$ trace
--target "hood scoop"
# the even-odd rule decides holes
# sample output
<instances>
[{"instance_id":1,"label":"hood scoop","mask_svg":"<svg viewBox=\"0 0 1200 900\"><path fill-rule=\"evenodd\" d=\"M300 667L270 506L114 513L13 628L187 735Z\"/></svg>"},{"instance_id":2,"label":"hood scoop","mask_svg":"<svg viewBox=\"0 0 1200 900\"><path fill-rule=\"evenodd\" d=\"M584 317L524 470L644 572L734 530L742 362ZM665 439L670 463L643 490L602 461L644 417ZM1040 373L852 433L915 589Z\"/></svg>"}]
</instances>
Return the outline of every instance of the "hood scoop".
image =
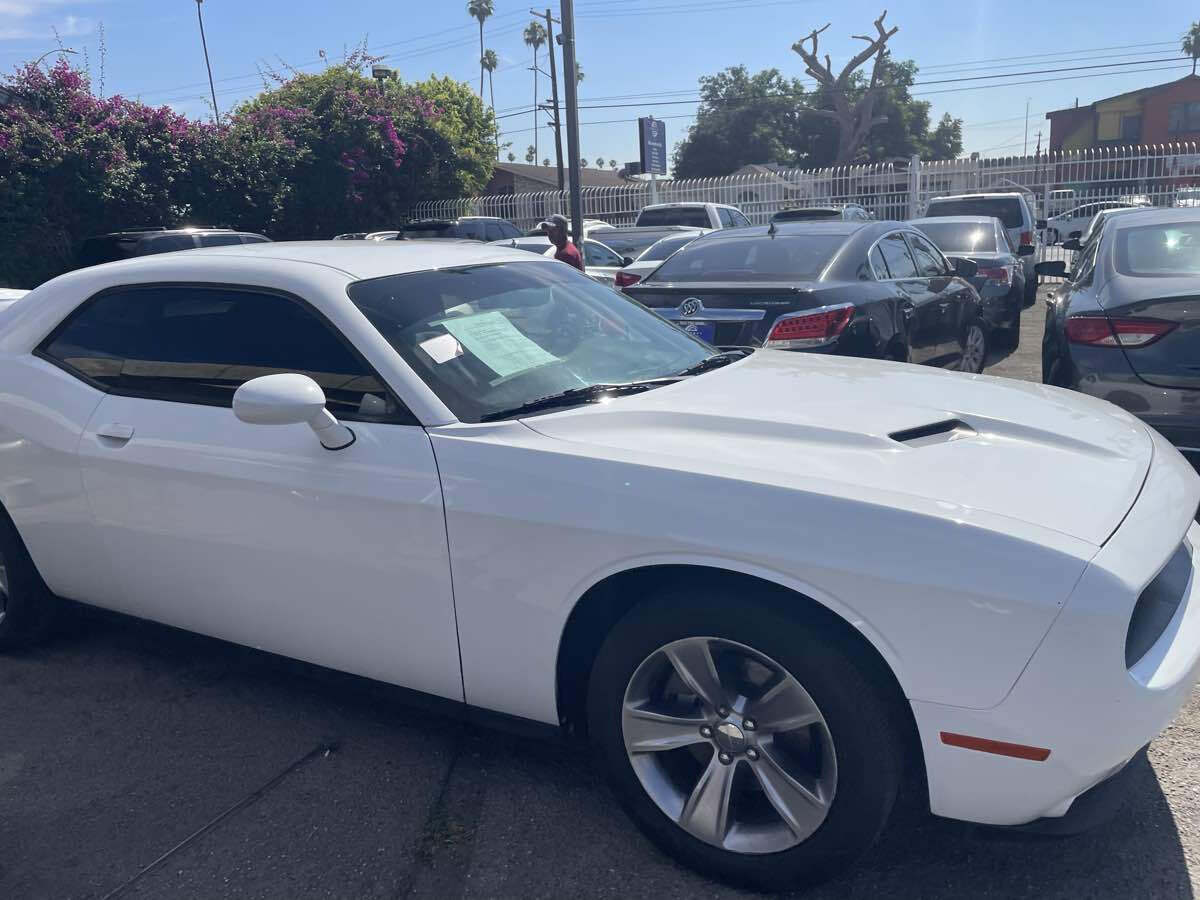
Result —
<instances>
[{"instance_id":1,"label":"hood scoop","mask_svg":"<svg viewBox=\"0 0 1200 900\"><path fill-rule=\"evenodd\" d=\"M960 420L952 419L890 433L889 439L914 448L945 443L974 436L976 432L973 428Z\"/></svg>"}]
</instances>

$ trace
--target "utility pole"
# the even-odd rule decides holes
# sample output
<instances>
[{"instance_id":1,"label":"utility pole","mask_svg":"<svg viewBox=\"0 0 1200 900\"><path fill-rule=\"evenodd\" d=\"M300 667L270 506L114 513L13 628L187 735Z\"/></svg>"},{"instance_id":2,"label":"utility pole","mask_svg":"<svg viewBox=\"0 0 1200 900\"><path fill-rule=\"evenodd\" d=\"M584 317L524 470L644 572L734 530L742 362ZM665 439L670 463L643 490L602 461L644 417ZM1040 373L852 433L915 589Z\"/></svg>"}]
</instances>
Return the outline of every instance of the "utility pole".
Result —
<instances>
[{"instance_id":1,"label":"utility pole","mask_svg":"<svg viewBox=\"0 0 1200 900\"><path fill-rule=\"evenodd\" d=\"M1024 139L1023 156L1027 156L1028 132L1028 122L1030 106L1030 98L1027 98L1025 116L1025 124Z\"/></svg>"},{"instance_id":2,"label":"utility pole","mask_svg":"<svg viewBox=\"0 0 1200 900\"><path fill-rule=\"evenodd\" d=\"M558 189L561 193L564 189L564 172L562 148L561 121L557 80L556 52L554 48L555 42L553 30L553 24L558 21L552 17L551 10L547 8L543 14L530 9L530 14L536 17L545 19L549 52L550 74L552 85L552 94L553 122L557 168Z\"/></svg>"},{"instance_id":3,"label":"utility pole","mask_svg":"<svg viewBox=\"0 0 1200 900\"><path fill-rule=\"evenodd\" d=\"M582 246L582 211L578 108L576 68L575 38L573 0L561 0L560 12L561 16L566 110L568 166L570 187L570 215L573 238L577 246Z\"/></svg>"},{"instance_id":4,"label":"utility pole","mask_svg":"<svg viewBox=\"0 0 1200 900\"><path fill-rule=\"evenodd\" d=\"M206 42L203 23L201 8L203 0L196 0L198 17L203 50L209 78L215 123L220 126L219 113L215 94L215 90Z\"/></svg>"}]
</instances>

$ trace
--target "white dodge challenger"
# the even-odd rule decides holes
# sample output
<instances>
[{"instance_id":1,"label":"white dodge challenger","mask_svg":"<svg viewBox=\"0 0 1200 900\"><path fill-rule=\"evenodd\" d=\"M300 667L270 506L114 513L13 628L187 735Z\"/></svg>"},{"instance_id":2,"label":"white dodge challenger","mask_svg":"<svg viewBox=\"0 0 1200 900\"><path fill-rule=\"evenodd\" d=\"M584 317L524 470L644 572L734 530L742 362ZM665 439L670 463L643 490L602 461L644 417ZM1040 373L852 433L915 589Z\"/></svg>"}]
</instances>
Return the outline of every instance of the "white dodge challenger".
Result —
<instances>
[{"instance_id":1,"label":"white dodge challenger","mask_svg":"<svg viewBox=\"0 0 1200 900\"><path fill-rule=\"evenodd\" d=\"M104 607L436 695L454 707L588 733L630 816L669 853L708 873L770 889L814 880L844 865L881 833L905 772L922 775L933 814L994 825L1076 821L1188 698L1200 666L1200 591L1195 576L1200 479L1169 444L1124 411L1074 392L900 364L775 351L719 352L567 266L515 250L445 242L257 244L146 257L64 274L0 310L0 648L27 644L49 633L65 599Z\"/></svg>"}]
</instances>

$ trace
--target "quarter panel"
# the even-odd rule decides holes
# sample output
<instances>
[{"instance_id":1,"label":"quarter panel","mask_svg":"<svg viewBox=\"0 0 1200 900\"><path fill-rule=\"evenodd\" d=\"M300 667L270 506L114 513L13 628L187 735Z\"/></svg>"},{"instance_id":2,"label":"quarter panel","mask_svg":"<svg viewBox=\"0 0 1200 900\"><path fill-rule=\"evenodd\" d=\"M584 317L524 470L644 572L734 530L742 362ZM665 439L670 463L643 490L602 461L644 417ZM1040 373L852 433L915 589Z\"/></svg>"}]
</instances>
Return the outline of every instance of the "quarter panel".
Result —
<instances>
[{"instance_id":1,"label":"quarter panel","mask_svg":"<svg viewBox=\"0 0 1200 900\"><path fill-rule=\"evenodd\" d=\"M731 477L720 463L679 469L671 460L545 438L512 421L498 426L456 426L431 432L444 490L467 703L542 721L556 722L555 672L559 641L572 606L589 587L613 572L655 563L690 563L756 574L823 602L866 635L889 662L907 696L972 707L989 707L1004 698L1084 567L1074 541L1042 547L936 512L936 504L899 506L825 495L784 482L756 483Z\"/></svg>"}]
</instances>

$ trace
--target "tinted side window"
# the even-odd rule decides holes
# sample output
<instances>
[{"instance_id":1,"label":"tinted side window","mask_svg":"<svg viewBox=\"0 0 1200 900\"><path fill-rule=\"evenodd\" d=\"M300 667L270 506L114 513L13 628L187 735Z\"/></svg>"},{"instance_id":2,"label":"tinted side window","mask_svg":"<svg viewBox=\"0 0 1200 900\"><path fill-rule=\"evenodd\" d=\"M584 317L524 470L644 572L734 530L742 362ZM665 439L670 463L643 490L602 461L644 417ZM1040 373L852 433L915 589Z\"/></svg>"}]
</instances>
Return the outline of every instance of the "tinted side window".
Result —
<instances>
[{"instance_id":1,"label":"tinted side window","mask_svg":"<svg viewBox=\"0 0 1200 900\"><path fill-rule=\"evenodd\" d=\"M499 222L499 226L503 237L514 238L522 236L522 232L514 225L506 221Z\"/></svg>"},{"instance_id":2,"label":"tinted side window","mask_svg":"<svg viewBox=\"0 0 1200 900\"><path fill-rule=\"evenodd\" d=\"M501 240L508 236L498 223L489 222L485 224L485 235L487 241Z\"/></svg>"},{"instance_id":3,"label":"tinted side window","mask_svg":"<svg viewBox=\"0 0 1200 900\"><path fill-rule=\"evenodd\" d=\"M195 248L196 244L195 236L191 234L183 234L179 235L167 235L142 239L137 246L136 255L146 255Z\"/></svg>"},{"instance_id":4,"label":"tinted side window","mask_svg":"<svg viewBox=\"0 0 1200 900\"><path fill-rule=\"evenodd\" d=\"M584 258L586 266L598 266L619 267L622 263L622 259L600 243L593 241L584 241Z\"/></svg>"},{"instance_id":5,"label":"tinted side window","mask_svg":"<svg viewBox=\"0 0 1200 900\"><path fill-rule=\"evenodd\" d=\"M879 242L878 246L881 250L892 279L917 277L917 267L902 234L897 232L888 235Z\"/></svg>"},{"instance_id":6,"label":"tinted side window","mask_svg":"<svg viewBox=\"0 0 1200 900\"><path fill-rule=\"evenodd\" d=\"M871 249L869 256L871 267L877 279L885 280L891 277L882 252L878 245Z\"/></svg>"},{"instance_id":7,"label":"tinted side window","mask_svg":"<svg viewBox=\"0 0 1200 900\"><path fill-rule=\"evenodd\" d=\"M199 236L200 247L206 247L236 245L242 244L241 236L234 234L205 234Z\"/></svg>"},{"instance_id":8,"label":"tinted side window","mask_svg":"<svg viewBox=\"0 0 1200 900\"><path fill-rule=\"evenodd\" d=\"M752 224L748 218L741 212L735 210L730 212L736 227L748 227Z\"/></svg>"},{"instance_id":9,"label":"tinted side window","mask_svg":"<svg viewBox=\"0 0 1200 900\"><path fill-rule=\"evenodd\" d=\"M729 210L724 208L718 208L717 211L722 228L735 227L735 223Z\"/></svg>"},{"instance_id":10,"label":"tinted side window","mask_svg":"<svg viewBox=\"0 0 1200 900\"><path fill-rule=\"evenodd\" d=\"M374 421L413 421L389 394L381 380L333 329L299 301L274 294L220 287L149 286L122 288L101 294L84 304L38 347L43 355L103 389L117 393L160 400L230 407L235 389L255 376L295 371L313 378L325 391L328 409L341 418Z\"/></svg>"},{"instance_id":11,"label":"tinted side window","mask_svg":"<svg viewBox=\"0 0 1200 900\"><path fill-rule=\"evenodd\" d=\"M484 240L484 235L483 224L477 221L468 221L458 223L455 237L479 240Z\"/></svg>"},{"instance_id":12,"label":"tinted side window","mask_svg":"<svg viewBox=\"0 0 1200 900\"><path fill-rule=\"evenodd\" d=\"M923 277L935 277L945 275L948 267L944 262L939 252L926 240L917 234L910 231L907 235L917 265L918 273Z\"/></svg>"}]
</instances>

